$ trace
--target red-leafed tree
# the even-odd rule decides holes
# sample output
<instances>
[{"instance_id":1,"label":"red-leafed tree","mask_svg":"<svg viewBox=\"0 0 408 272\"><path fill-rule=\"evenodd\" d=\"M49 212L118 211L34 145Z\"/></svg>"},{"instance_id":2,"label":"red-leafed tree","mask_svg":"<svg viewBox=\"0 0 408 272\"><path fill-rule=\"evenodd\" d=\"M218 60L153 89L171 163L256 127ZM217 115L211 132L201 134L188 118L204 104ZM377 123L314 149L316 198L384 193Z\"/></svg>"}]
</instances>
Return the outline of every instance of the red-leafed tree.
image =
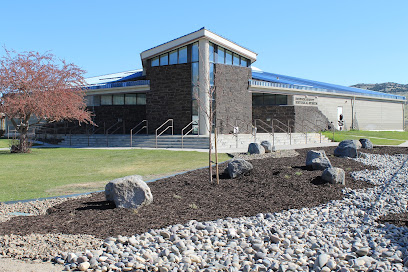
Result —
<instances>
[{"instance_id":1,"label":"red-leafed tree","mask_svg":"<svg viewBox=\"0 0 408 272\"><path fill-rule=\"evenodd\" d=\"M29 52L17 53L13 51L5 49L6 53L0 60L0 113L3 113L13 125L19 134L19 143L17 149L18 152L28 152L30 148L27 136L30 126L44 121L51 122L66 120L76 120L80 122L91 122L91 114L86 109L86 104L84 98L84 92L82 88L84 81L83 74L86 72L77 66L58 59L53 54L47 53L41 54L37 52Z\"/></svg>"}]
</instances>

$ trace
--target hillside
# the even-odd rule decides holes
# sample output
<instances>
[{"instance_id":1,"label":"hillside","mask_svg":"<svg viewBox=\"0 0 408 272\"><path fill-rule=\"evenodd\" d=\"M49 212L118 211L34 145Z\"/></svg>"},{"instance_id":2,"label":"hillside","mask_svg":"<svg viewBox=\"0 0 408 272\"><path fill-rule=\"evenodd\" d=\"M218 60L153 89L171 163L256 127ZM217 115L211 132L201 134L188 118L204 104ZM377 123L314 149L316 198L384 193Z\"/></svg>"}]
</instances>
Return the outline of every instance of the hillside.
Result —
<instances>
[{"instance_id":1,"label":"hillside","mask_svg":"<svg viewBox=\"0 0 408 272\"><path fill-rule=\"evenodd\" d=\"M390 82L389 82L384 83L369 84L361 83L350 86L353 87L376 91L387 93L390 93L399 95L408 96L408 84L402 84Z\"/></svg>"}]
</instances>

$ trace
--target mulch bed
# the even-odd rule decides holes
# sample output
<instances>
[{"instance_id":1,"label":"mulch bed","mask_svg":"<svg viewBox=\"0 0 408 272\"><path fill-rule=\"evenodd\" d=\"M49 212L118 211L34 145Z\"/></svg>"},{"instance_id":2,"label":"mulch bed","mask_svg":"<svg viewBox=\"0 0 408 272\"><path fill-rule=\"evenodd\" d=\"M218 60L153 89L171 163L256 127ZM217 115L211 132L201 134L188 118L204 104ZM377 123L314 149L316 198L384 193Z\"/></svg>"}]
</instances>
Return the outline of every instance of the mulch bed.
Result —
<instances>
[{"instance_id":1,"label":"mulch bed","mask_svg":"<svg viewBox=\"0 0 408 272\"><path fill-rule=\"evenodd\" d=\"M33 233L91 234L102 239L111 236L124 235L129 236L147 231L154 228L160 228L175 224L184 224L190 220L205 221L229 217L253 216L259 213L277 212L288 209L317 206L331 200L344 198L341 192L343 186L327 184L320 179L322 171L309 171L304 167L308 149L297 150L300 156L285 158L269 158L250 161L255 168L250 175L231 180L223 174L219 185L208 183L208 170L202 169L149 183L154 199L152 204L135 212L124 209L116 209L112 203L106 202L103 193L94 194L89 198L70 200L49 209L48 214L34 217L14 217L10 221L0 224L0 235L11 234L25 235ZM333 166L343 168L346 173L346 186L354 189L372 187L364 182L351 180L350 172L368 168L352 159L339 158L332 156L334 147L314 149L324 149L329 157ZM369 153L387 154L408 153L408 148L376 147ZM221 165L222 172L226 165Z\"/></svg>"}]
</instances>

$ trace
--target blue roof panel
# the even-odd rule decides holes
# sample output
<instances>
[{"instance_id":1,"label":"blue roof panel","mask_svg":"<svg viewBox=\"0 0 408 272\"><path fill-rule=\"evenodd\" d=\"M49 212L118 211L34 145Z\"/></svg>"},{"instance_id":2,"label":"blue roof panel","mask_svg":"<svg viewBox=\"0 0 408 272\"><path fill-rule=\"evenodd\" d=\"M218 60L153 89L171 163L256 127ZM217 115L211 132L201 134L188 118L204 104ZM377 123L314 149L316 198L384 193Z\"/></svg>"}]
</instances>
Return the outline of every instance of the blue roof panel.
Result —
<instances>
[{"instance_id":1,"label":"blue roof panel","mask_svg":"<svg viewBox=\"0 0 408 272\"><path fill-rule=\"evenodd\" d=\"M321 89L332 90L342 93L361 95L394 99L407 100L404 96L395 95L391 94L350 87L327 83L288 76L272 73L257 71L252 71L252 78L256 80L261 80L271 82L303 86Z\"/></svg>"}]
</instances>

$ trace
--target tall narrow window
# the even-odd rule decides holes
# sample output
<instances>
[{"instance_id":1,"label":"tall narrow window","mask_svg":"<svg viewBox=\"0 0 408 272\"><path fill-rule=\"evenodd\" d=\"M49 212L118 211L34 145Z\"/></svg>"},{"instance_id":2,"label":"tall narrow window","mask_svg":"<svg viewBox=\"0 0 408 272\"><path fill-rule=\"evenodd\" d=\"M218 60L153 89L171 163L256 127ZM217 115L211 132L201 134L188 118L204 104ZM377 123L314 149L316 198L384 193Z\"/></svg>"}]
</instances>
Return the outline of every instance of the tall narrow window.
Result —
<instances>
[{"instance_id":1,"label":"tall narrow window","mask_svg":"<svg viewBox=\"0 0 408 272\"><path fill-rule=\"evenodd\" d=\"M160 56L160 64L161 66L166 65L168 65L168 55L167 53Z\"/></svg>"},{"instance_id":2,"label":"tall narrow window","mask_svg":"<svg viewBox=\"0 0 408 272\"><path fill-rule=\"evenodd\" d=\"M249 66L247 64L247 60L245 58L241 57L241 66L245 67Z\"/></svg>"},{"instance_id":3,"label":"tall narrow window","mask_svg":"<svg viewBox=\"0 0 408 272\"><path fill-rule=\"evenodd\" d=\"M151 66L159 66L159 57L154 57L156 58L153 58L151 62Z\"/></svg>"},{"instance_id":4,"label":"tall narrow window","mask_svg":"<svg viewBox=\"0 0 408 272\"><path fill-rule=\"evenodd\" d=\"M183 47L179 49L179 59L178 63L187 63L187 47Z\"/></svg>"},{"instance_id":5,"label":"tall narrow window","mask_svg":"<svg viewBox=\"0 0 408 272\"><path fill-rule=\"evenodd\" d=\"M198 85L199 71L199 64L198 62L194 62L193 64L192 62L192 84L193 86L197 86Z\"/></svg>"},{"instance_id":6,"label":"tall narrow window","mask_svg":"<svg viewBox=\"0 0 408 272\"><path fill-rule=\"evenodd\" d=\"M209 44L209 60L210 62L214 62L214 44L210 43Z\"/></svg>"},{"instance_id":7,"label":"tall narrow window","mask_svg":"<svg viewBox=\"0 0 408 272\"><path fill-rule=\"evenodd\" d=\"M170 52L169 57L169 63L170 65L177 64L178 62L178 55L177 50L173 50L175 51Z\"/></svg>"},{"instance_id":8,"label":"tall narrow window","mask_svg":"<svg viewBox=\"0 0 408 272\"><path fill-rule=\"evenodd\" d=\"M225 62L225 50L223 48L219 47L218 46L217 63L219 63L224 64Z\"/></svg>"},{"instance_id":9,"label":"tall narrow window","mask_svg":"<svg viewBox=\"0 0 408 272\"><path fill-rule=\"evenodd\" d=\"M194 62L198 62L199 60L199 53L198 42L197 42L193 44L191 48L191 61Z\"/></svg>"},{"instance_id":10,"label":"tall narrow window","mask_svg":"<svg viewBox=\"0 0 408 272\"><path fill-rule=\"evenodd\" d=\"M240 60L239 55L238 55L234 53L233 56L233 65L238 66L240 65Z\"/></svg>"},{"instance_id":11,"label":"tall narrow window","mask_svg":"<svg viewBox=\"0 0 408 272\"><path fill-rule=\"evenodd\" d=\"M228 65L232 65L232 52L227 50L226 51L226 59L225 63Z\"/></svg>"}]
</instances>

